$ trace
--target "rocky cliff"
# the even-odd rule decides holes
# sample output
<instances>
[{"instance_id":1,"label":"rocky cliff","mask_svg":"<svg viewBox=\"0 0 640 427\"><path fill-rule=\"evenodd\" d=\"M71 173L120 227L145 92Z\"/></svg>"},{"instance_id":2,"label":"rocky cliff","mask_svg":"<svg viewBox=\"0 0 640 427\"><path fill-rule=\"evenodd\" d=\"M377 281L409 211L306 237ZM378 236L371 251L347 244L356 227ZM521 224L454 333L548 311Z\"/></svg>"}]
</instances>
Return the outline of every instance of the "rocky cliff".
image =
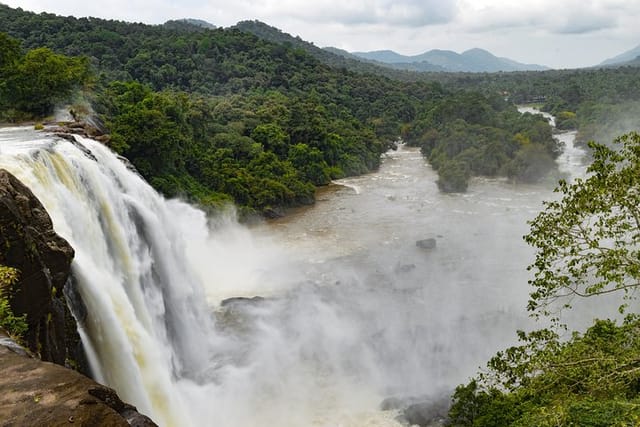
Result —
<instances>
[{"instance_id":1,"label":"rocky cliff","mask_svg":"<svg viewBox=\"0 0 640 427\"><path fill-rule=\"evenodd\" d=\"M45 427L73 425L88 427L110 427L122 426L151 427L156 426L149 418L136 412L136 408L121 401L115 392L111 389L96 383L83 375L69 369L31 357L0 332L0 410L0 424L4 426L16 426Z\"/></svg>"},{"instance_id":2,"label":"rocky cliff","mask_svg":"<svg viewBox=\"0 0 640 427\"><path fill-rule=\"evenodd\" d=\"M74 359L79 340L74 321L67 307L63 292L70 274L70 266L75 252L66 241L55 233L49 215L34 194L16 178L5 170L0 170L0 264L16 268L19 272L19 279L10 290L4 290L8 296L12 310L16 315L27 314L28 330L24 339L28 348L41 359L63 365L70 359Z\"/></svg>"}]
</instances>

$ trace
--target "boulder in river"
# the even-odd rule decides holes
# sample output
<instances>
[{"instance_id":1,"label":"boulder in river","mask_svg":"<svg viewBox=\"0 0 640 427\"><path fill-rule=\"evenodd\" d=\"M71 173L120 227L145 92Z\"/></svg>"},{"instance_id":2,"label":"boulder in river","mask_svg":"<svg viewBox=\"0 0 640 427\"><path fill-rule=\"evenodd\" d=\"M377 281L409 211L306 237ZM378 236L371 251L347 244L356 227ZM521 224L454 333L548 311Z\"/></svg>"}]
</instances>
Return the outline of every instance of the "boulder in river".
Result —
<instances>
[{"instance_id":1,"label":"boulder in river","mask_svg":"<svg viewBox=\"0 0 640 427\"><path fill-rule=\"evenodd\" d=\"M412 426L427 427L440 427L446 425L448 418L448 413L451 403L448 393L438 398L433 398L405 397L401 398L397 397L391 397L384 400L380 405L380 410L397 410L400 414L397 419L404 424Z\"/></svg>"},{"instance_id":2,"label":"boulder in river","mask_svg":"<svg viewBox=\"0 0 640 427\"><path fill-rule=\"evenodd\" d=\"M416 246L422 249L435 249L436 247L436 239L434 238L425 238L427 239L423 239L416 241Z\"/></svg>"}]
</instances>

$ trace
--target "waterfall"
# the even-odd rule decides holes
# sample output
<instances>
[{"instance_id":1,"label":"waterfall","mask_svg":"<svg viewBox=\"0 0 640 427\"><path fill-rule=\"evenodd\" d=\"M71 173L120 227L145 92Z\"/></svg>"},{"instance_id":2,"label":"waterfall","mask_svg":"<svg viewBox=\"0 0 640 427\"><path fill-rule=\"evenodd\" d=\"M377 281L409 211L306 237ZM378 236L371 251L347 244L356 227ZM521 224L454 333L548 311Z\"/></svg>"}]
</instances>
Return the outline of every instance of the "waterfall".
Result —
<instances>
[{"instance_id":1,"label":"waterfall","mask_svg":"<svg viewBox=\"0 0 640 427\"><path fill-rule=\"evenodd\" d=\"M434 401L448 398L454 386L467 380L493 353L515 342L515 330L530 327L525 310L528 292L526 267L532 254L520 237L551 191L539 186L515 187L501 180L478 180L468 195L441 195L434 184L436 177L417 150L401 150L386 158L380 172L344 182L353 186L329 203L320 200L315 208L299 218L301 229L287 229L297 221L249 230L228 217L212 218L182 201L164 199L103 144L78 136L76 143L22 127L0 129L0 165L18 177L39 198L51 216L56 231L76 249L72 273L88 314L80 323L80 333L95 378L164 427L181 426L250 427L257 425L286 427L329 426L399 427L396 412L377 409L386 397L413 397ZM433 234L439 243L433 252L415 247L416 240ZM576 168L579 153L568 153L559 162ZM233 300L222 306L225 297L265 297ZM283 227L279 235L272 227Z\"/></svg>"},{"instance_id":2,"label":"waterfall","mask_svg":"<svg viewBox=\"0 0 640 427\"><path fill-rule=\"evenodd\" d=\"M223 312L218 305L223 297L249 295L259 286L261 296L285 292L291 281L304 282L304 273L295 270L289 253L274 246L261 247L246 229L228 219L214 234L206 214L182 201L164 199L103 144L76 135L76 143L21 127L0 129L0 165L18 177L39 198L51 216L55 230L75 248L76 255L72 265L73 277L88 314L78 326L95 380L109 386L161 426L254 426L258 419L261 425L360 425L372 416L372 425L398 425L391 414L377 412L381 396L362 386L363 378L375 378L375 367L367 361L370 350L359 341L363 335L347 308L330 304L310 281L287 299L268 299L254 308L231 305ZM227 317L221 322L216 320L216 312Z\"/></svg>"},{"instance_id":3,"label":"waterfall","mask_svg":"<svg viewBox=\"0 0 640 427\"><path fill-rule=\"evenodd\" d=\"M180 394L174 390L176 378L196 378L209 368L208 357L211 353L213 323L206 305L202 286L192 272L186 244L186 238L209 233L204 214L184 203L164 200L103 145L89 139L77 137L77 144L61 139L28 132L22 128L3 130L0 139L0 166L9 170L25 183L44 204L52 218L55 229L76 249L76 257L72 265L74 278L89 315L81 326L81 335L89 356L91 368L97 380L115 388L126 401L135 403L141 412L151 415L162 425L193 425Z\"/></svg>"}]
</instances>

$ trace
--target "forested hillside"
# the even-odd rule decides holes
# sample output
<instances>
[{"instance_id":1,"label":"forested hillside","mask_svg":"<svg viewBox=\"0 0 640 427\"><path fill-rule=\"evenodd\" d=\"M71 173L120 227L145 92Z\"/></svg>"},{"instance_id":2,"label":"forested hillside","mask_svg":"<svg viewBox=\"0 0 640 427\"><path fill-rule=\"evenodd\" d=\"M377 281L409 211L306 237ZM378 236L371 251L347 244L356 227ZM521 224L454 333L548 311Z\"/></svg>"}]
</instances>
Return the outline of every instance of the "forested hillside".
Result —
<instances>
[{"instance_id":1,"label":"forested hillside","mask_svg":"<svg viewBox=\"0 0 640 427\"><path fill-rule=\"evenodd\" d=\"M585 143L590 140L594 139L602 143L608 143L621 134L640 129L640 84L640 68L632 66L624 66L616 68L603 68L568 70L553 70L541 72L527 72L484 74L450 74L437 77L446 87L451 85L469 90L479 90L486 94L501 93L515 103L536 103L545 111L552 113L558 117L558 127L562 129L578 129L578 142Z\"/></svg>"},{"instance_id":2,"label":"forested hillside","mask_svg":"<svg viewBox=\"0 0 640 427\"><path fill-rule=\"evenodd\" d=\"M514 106L494 94L469 93L442 87L439 83L405 82L328 66L298 47L267 41L237 29L171 28L88 18L59 17L51 14L34 14L0 5L0 24L4 31L21 42L24 49L46 47L59 54L88 58L95 77L93 90L84 93L110 129L112 147L130 159L146 179L168 196L180 195L207 205L229 199L247 210L271 214L280 207L313 201L314 186L328 183L330 179L371 171L378 166L381 156L401 134L408 142L422 145L427 155L438 145L437 155L430 156L440 173L440 187L445 191L463 191L470 176L478 174L503 174L528 179L529 152L551 159L556 151L549 132L539 139L539 126L549 126L539 119L519 116ZM488 169L478 165L489 155L494 165ZM483 137L478 139L473 133L482 127Z\"/></svg>"}]
</instances>

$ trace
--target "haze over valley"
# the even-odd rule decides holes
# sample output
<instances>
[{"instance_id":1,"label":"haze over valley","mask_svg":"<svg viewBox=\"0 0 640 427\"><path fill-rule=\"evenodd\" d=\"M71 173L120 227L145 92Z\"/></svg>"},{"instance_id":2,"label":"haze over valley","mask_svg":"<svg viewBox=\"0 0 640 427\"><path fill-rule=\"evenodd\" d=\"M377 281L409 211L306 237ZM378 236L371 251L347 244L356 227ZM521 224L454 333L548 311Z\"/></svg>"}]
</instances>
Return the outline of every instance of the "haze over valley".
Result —
<instances>
[{"instance_id":1,"label":"haze over valley","mask_svg":"<svg viewBox=\"0 0 640 427\"><path fill-rule=\"evenodd\" d=\"M11 425L99 425L248 427L552 426L635 425L640 417L638 354L640 347L637 289L640 277L640 54L639 5L632 1L554 2L539 0L522 4L493 0L333 2L303 3L288 1L179 3L111 0L104 4L38 0L8 0L0 6L0 368L0 420Z\"/></svg>"}]
</instances>

